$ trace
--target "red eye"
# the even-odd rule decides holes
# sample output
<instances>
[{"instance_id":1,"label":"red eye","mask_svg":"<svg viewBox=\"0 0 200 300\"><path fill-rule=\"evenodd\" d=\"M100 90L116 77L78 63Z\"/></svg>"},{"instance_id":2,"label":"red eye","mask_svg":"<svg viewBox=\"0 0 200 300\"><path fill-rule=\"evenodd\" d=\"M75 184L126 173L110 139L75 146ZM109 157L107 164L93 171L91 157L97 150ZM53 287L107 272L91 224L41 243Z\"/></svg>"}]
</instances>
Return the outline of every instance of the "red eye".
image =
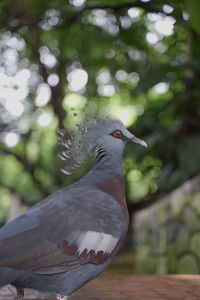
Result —
<instances>
[{"instance_id":1,"label":"red eye","mask_svg":"<svg viewBox=\"0 0 200 300\"><path fill-rule=\"evenodd\" d=\"M114 137L118 138L122 137L122 134L120 130L117 130L113 132L112 135Z\"/></svg>"}]
</instances>

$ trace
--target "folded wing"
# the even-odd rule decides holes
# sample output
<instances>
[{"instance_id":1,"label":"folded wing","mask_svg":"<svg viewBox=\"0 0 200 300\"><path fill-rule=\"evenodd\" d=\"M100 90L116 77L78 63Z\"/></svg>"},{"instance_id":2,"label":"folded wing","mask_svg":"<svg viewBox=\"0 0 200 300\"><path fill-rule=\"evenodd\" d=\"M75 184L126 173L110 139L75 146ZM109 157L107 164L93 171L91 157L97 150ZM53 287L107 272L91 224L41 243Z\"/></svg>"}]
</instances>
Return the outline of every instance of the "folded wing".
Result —
<instances>
[{"instance_id":1,"label":"folded wing","mask_svg":"<svg viewBox=\"0 0 200 300\"><path fill-rule=\"evenodd\" d=\"M67 271L81 264L90 263L101 264L111 255L117 244L123 232L123 227L120 221L122 217L120 208L116 201L106 193L91 189L86 192L85 189L77 188L72 190L65 189L56 193L35 206L20 217L6 225L0 231L0 265L9 267L15 269L26 270L40 274L55 274ZM82 197L84 191L84 202Z\"/></svg>"}]
</instances>

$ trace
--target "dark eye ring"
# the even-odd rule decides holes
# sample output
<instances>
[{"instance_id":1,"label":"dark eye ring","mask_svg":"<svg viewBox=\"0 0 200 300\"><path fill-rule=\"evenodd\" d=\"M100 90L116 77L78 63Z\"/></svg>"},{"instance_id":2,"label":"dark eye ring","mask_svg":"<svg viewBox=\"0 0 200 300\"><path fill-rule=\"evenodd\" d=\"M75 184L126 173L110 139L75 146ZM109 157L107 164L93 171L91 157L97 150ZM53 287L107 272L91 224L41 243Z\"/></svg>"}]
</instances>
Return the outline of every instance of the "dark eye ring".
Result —
<instances>
[{"instance_id":1,"label":"dark eye ring","mask_svg":"<svg viewBox=\"0 0 200 300\"><path fill-rule=\"evenodd\" d=\"M122 136L122 132L119 130L115 130L111 135L116 138L121 138Z\"/></svg>"}]
</instances>

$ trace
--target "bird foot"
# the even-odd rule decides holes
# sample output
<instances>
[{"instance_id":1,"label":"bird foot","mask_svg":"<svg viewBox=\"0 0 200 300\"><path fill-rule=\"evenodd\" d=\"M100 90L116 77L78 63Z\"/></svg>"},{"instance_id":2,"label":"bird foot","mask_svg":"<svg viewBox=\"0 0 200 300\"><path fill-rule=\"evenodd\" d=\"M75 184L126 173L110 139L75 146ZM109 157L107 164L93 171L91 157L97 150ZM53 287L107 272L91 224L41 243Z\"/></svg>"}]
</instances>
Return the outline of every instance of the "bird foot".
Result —
<instances>
[{"instance_id":1,"label":"bird foot","mask_svg":"<svg viewBox=\"0 0 200 300\"><path fill-rule=\"evenodd\" d=\"M56 299L59 300L67 300L68 298L68 296L57 293L56 295Z\"/></svg>"},{"instance_id":2,"label":"bird foot","mask_svg":"<svg viewBox=\"0 0 200 300\"><path fill-rule=\"evenodd\" d=\"M22 288L17 288L17 294L18 300L24 300L24 289Z\"/></svg>"}]
</instances>

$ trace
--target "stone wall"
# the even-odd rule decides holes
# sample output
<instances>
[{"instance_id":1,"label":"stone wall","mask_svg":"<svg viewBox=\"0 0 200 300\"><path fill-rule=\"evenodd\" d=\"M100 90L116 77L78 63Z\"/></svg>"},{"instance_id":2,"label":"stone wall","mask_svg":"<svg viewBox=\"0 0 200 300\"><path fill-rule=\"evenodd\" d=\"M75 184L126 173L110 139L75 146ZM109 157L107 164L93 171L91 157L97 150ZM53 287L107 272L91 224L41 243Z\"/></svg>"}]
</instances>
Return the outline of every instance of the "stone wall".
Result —
<instances>
[{"instance_id":1,"label":"stone wall","mask_svg":"<svg viewBox=\"0 0 200 300\"><path fill-rule=\"evenodd\" d=\"M135 260L135 272L141 274L148 274L181 273L196 274L200 273L200 175L186 182L179 188L157 203L148 208L143 210L135 215L133 223L134 232Z\"/></svg>"}]
</instances>

